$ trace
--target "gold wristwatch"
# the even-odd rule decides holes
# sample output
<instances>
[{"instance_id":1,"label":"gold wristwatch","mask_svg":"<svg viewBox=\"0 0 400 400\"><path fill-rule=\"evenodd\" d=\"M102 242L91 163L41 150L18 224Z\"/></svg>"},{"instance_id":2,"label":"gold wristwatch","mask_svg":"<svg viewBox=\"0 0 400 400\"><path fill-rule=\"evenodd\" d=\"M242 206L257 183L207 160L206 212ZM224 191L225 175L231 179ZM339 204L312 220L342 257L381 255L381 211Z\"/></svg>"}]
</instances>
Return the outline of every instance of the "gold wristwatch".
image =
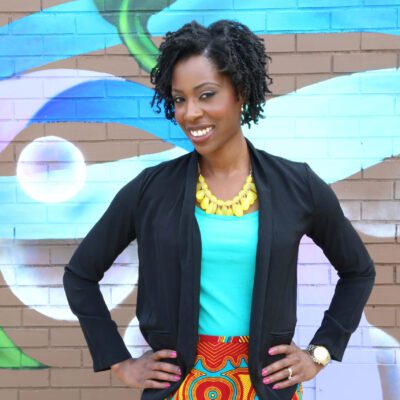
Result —
<instances>
[{"instance_id":1,"label":"gold wristwatch","mask_svg":"<svg viewBox=\"0 0 400 400\"><path fill-rule=\"evenodd\" d=\"M309 354L314 362L321 365L325 366L330 362L331 358L329 351L323 346L309 344L306 350Z\"/></svg>"}]
</instances>

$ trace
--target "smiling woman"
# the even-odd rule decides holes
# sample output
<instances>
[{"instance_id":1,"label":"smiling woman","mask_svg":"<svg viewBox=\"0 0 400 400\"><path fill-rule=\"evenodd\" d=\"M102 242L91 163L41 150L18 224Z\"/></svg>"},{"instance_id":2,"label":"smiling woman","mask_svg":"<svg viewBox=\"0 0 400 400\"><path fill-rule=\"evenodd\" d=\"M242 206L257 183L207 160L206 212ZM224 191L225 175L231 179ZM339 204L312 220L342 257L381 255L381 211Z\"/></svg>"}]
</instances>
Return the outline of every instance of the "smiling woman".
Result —
<instances>
[{"instance_id":1,"label":"smiling woman","mask_svg":"<svg viewBox=\"0 0 400 400\"><path fill-rule=\"evenodd\" d=\"M221 19L206 28L194 21L173 32L168 32L160 47L158 60L150 75L155 91L151 106L163 104L166 118L179 125L195 148L192 152L144 170L120 190L105 213L81 243L65 270L64 285L71 308L78 316L94 362L94 371L109 369L126 385L143 389L142 400L190 399L237 400L252 399L301 400L303 395L302 382L312 379L332 359L340 362L351 335L357 327L374 282L375 272L373 263L359 236L343 213L334 192L306 163L292 161L258 149L243 135L242 124L256 123L261 116L271 80L267 73L267 57L263 42L242 23ZM323 251L340 276L329 308L307 349L302 349L292 341L296 325L297 281L297 261L300 239L307 234ZM139 269L137 312L140 330L152 349L134 360L129 354L101 298L97 283L121 251L135 238L138 243Z\"/></svg>"}]
</instances>

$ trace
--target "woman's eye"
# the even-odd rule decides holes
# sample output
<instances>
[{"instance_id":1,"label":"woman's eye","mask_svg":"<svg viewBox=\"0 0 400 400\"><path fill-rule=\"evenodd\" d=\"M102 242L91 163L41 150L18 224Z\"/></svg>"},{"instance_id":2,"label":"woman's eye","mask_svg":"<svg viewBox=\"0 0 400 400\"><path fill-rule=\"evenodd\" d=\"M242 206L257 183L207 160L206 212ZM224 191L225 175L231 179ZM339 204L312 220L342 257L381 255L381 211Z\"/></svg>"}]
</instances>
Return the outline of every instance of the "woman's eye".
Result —
<instances>
[{"instance_id":1,"label":"woman's eye","mask_svg":"<svg viewBox=\"0 0 400 400\"><path fill-rule=\"evenodd\" d=\"M208 97L207 98L212 96L216 93L212 92L205 92L207 93L203 93L201 97L204 96Z\"/></svg>"},{"instance_id":2,"label":"woman's eye","mask_svg":"<svg viewBox=\"0 0 400 400\"><path fill-rule=\"evenodd\" d=\"M181 97L175 97L177 98L173 98L173 102L176 103L180 103L180 101Z\"/></svg>"}]
</instances>

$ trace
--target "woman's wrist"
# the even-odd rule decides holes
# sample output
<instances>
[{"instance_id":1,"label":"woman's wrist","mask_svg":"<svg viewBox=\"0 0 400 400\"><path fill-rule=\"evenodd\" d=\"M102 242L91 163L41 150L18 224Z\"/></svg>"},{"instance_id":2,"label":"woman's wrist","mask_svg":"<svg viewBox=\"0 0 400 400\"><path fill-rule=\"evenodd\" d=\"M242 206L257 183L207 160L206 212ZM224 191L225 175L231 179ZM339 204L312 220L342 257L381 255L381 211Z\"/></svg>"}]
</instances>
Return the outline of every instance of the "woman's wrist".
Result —
<instances>
[{"instance_id":1,"label":"woman's wrist","mask_svg":"<svg viewBox=\"0 0 400 400\"><path fill-rule=\"evenodd\" d=\"M116 363L110 366L111 370L115 372L119 370L123 367L123 365L127 363L134 358L130 358L128 359L127 359L123 361Z\"/></svg>"}]
</instances>

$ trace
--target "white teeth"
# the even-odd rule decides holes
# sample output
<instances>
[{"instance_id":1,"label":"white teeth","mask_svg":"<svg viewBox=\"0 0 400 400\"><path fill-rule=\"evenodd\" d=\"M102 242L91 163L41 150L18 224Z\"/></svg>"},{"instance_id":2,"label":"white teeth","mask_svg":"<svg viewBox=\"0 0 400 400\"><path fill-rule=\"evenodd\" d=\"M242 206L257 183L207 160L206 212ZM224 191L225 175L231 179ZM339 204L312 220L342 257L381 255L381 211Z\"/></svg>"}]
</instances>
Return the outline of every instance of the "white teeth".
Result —
<instances>
[{"instance_id":1,"label":"white teeth","mask_svg":"<svg viewBox=\"0 0 400 400\"><path fill-rule=\"evenodd\" d=\"M194 136L203 136L205 135L212 130L212 127L208 127L208 128L200 130L194 131L190 131L190 133Z\"/></svg>"}]
</instances>

